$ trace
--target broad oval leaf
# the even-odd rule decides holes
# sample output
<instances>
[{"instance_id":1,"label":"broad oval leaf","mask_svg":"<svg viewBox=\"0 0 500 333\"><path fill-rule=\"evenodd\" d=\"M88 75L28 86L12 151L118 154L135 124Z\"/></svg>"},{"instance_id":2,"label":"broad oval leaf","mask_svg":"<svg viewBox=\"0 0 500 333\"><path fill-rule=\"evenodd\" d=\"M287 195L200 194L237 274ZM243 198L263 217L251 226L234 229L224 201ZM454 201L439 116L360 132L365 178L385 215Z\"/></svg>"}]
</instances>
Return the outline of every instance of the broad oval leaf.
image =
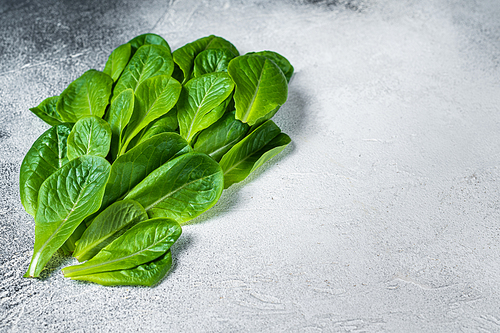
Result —
<instances>
[{"instance_id":1,"label":"broad oval leaf","mask_svg":"<svg viewBox=\"0 0 500 333\"><path fill-rule=\"evenodd\" d=\"M288 83L289 83L294 72L294 69L290 62L284 57L278 53L273 51L269 51L265 50L267 51L251 52L246 54L253 54L262 56L271 60L275 62L277 66L281 69L286 78Z\"/></svg>"},{"instance_id":2,"label":"broad oval leaf","mask_svg":"<svg viewBox=\"0 0 500 333\"><path fill-rule=\"evenodd\" d=\"M90 226L84 232L77 244L73 256L81 262L89 259L96 255L99 251L120 236L127 230L134 225L140 222L148 219L148 215L142 206L138 203L132 200L123 200L114 203L104 210L95 218Z\"/></svg>"},{"instance_id":3,"label":"broad oval leaf","mask_svg":"<svg viewBox=\"0 0 500 333\"><path fill-rule=\"evenodd\" d=\"M177 115L179 124L180 134L190 143L198 132L208 127L219 119L224 113L227 103L221 107L217 108L220 105L229 97L234 88L234 84L228 74L223 72L211 73L192 79L185 84L181 93L177 107Z\"/></svg>"},{"instance_id":4,"label":"broad oval leaf","mask_svg":"<svg viewBox=\"0 0 500 333\"><path fill-rule=\"evenodd\" d=\"M195 59L198 54L207 49L227 49L232 52L237 57L239 53L235 46L223 38L211 35L210 36L204 37L187 44L176 50L172 53L174 61L182 71L184 75L183 84L190 79Z\"/></svg>"},{"instance_id":5,"label":"broad oval leaf","mask_svg":"<svg viewBox=\"0 0 500 333\"><path fill-rule=\"evenodd\" d=\"M87 216L93 213L99 209L110 170L110 164L103 158L96 156L85 155L69 162L50 176L41 186L38 198L38 206L35 218L35 240L33 257L25 277L38 277L42 269L56 251L61 247L83 220Z\"/></svg>"},{"instance_id":6,"label":"broad oval leaf","mask_svg":"<svg viewBox=\"0 0 500 333\"><path fill-rule=\"evenodd\" d=\"M108 75L116 82L125 68L130 58L131 54L131 45L128 43L121 45L114 50L110 55L105 65L103 72Z\"/></svg>"},{"instance_id":7,"label":"broad oval leaf","mask_svg":"<svg viewBox=\"0 0 500 333\"><path fill-rule=\"evenodd\" d=\"M33 113L49 125L54 126L64 123L60 115L58 114L56 106L60 96L54 96L48 98L43 101L36 107L29 109Z\"/></svg>"},{"instance_id":8,"label":"broad oval leaf","mask_svg":"<svg viewBox=\"0 0 500 333\"><path fill-rule=\"evenodd\" d=\"M228 73L234 81L236 86L234 96L236 112L236 118L252 126L258 120L274 110L277 107L285 103L288 93L287 81L281 69L270 59L257 55L244 55L233 59L229 64Z\"/></svg>"},{"instance_id":9,"label":"broad oval leaf","mask_svg":"<svg viewBox=\"0 0 500 333\"><path fill-rule=\"evenodd\" d=\"M79 119L86 116L93 115L98 117L102 117L108 104L111 93L113 82L112 78L107 74L91 69L75 80L61 93L56 107L58 113L65 122L75 122Z\"/></svg>"},{"instance_id":10,"label":"broad oval leaf","mask_svg":"<svg viewBox=\"0 0 500 333\"><path fill-rule=\"evenodd\" d=\"M220 161L220 165L224 172L224 187L227 188L233 184L242 181L252 172L259 167L265 162L280 152L289 144L291 140L286 134L282 133L278 126L274 124L271 120L268 120L235 145L224 155Z\"/></svg>"},{"instance_id":11,"label":"broad oval leaf","mask_svg":"<svg viewBox=\"0 0 500 333\"><path fill-rule=\"evenodd\" d=\"M52 127L45 132L35 141L23 160L20 170L20 195L21 201L25 209L30 215L35 216L38 205L37 203L39 190L43 182L52 174L67 163L68 159L66 155L67 148L67 139L71 130L71 124L63 124Z\"/></svg>"},{"instance_id":12,"label":"broad oval leaf","mask_svg":"<svg viewBox=\"0 0 500 333\"><path fill-rule=\"evenodd\" d=\"M177 102L181 89L180 83L172 77L165 75L160 75L148 79L142 82L135 93L135 100L134 111L125 132L125 142L121 150L122 155L125 152L130 142L140 131L146 127L153 121L170 111Z\"/></svg>"},{"instance_id":13,"label":"broad oval leaf","mask_svg":"<svg viewBox=\"0 0 500 333\"><path fill-rule=\"evenodd\" d=\"M205 153L218 162L228 150L244 138L249 129L248 124L243 123L235 118L235 111L227 113L215 123L206 129L200 132L200 133L193 148L196 152Z\"/></svg>"},{"instance_id":14,"label":"broad oval leaf","mask_svg":"<svg viewBox=\"0 0 500 333\"><path fill-rule=\"evenodd\" d=\"M127 43L131 45L132 51L132 56L141 46L146 45L160 45L166 47L171 54L171 50L169 44L160 36L156 34L151 33L147 33L135 37Z\"/></svg>"},{"instance_id":15,"label":"broad oval leaf","mask_svg":"<svg viewBox=\"0 0 500 333\"><path fill-rule=\"evenodd\" d=\"M139 48L132 57L117 82L113 92L113 101L124 89L131 89L135 92L140 84L149 78L159 75L171 75L173 71L174 65L169 49L161 45L144 45Z\"/></svg>"},{"instance_id":16,"label":"broad oval leaf","mask_svg":"<svg viewBox=\"0 0 500 333\"><path fill-rule=\"evenodd\" d=\"M176 133L162 133L152 137L138 145L119 157L112 165L111 172L103 200L102 208L105 208L113 202L122 197L135 186L141 182L144 178L154 170L168 161L178 156L192 151L192 149L186 141Z\"/></svg>"},{"instance_id":17,"label":"broad oval leaf","mask_svg":"<svg viewBox=\"0 0 500 333\"><path fill-rule=\"evenodd\" d=\"M91 155L103 157L106 157L109 151L111 139L111 129L109 124L104 120L94 116L82 118L76 122L68 137L67 144L67 157L71 160L83 155Z\"/></svg>"},{"instance_id":18,"label":"broad oval leaf","mask_svg":"<svg viewBox=\"0 0 500 333\"><path fill-rule=\"evenodd\" d=\"M151 261L163 255L175 242L181 234L182 230L179 224L173 220L168 218L155 218L137 224L104 248L95 256L83 264L67 267L62 270L65 277L71 277L132 268Z\"/></svg>"},{"instance_id":19,"label":"broad oval leaf","mask_svg":"<svg viewBox=\"0 0 500 333\"><path fill-rule=\"evenodd\" d=\"M106 286L127 285L154 286L168 273L172 265L172 256L170 250L158 258L152 261L133 268L113 271L104 272L80 276L71 277L72 280L79 280L91 282Z\"/></svg>"},{"instance_id":20,"label":"broad oval leaf","mask_svg":"<svg viewBox=\"0 0 500 333\"><path fill-rule=\"evenodd\" d=\"M229 63L236 55L228 49L209 49L199 53L196 57L194 63L193 76L196 77L206 74L216 72L227 72L227 68Z\"/></svg>"},{"instance_id":21,"label":"broad oval leaf","mask_svg":"<svg viewBox=\"0 0 500 333\"><path fill-rule=\"evenodd\" d=\"M110 148L112 160L115 160L123 144L123 140L122 139L124 130L129 122L134 110L134 93L132 89L126 89L119 94L113 101L110 106L109 112L107 114L108 121L111 129L112 135Z\"/></svg>"},{"instance_id":22,"label":"broad oval leaf","mask_svg":"<svg viewBox=\"0 0 500 333\"><path fill-rule=\"evenodd\" d=\"M205 154L197 153L189 153L178 157L161 166L147 176L143 181L133 188L125 198L135 200L145 208L150 218L157 217L167 217L172 218L181 223L191 220L213 206L219 198L223 189L223 174L219 164Z\"/></svg>"}]
</instances>

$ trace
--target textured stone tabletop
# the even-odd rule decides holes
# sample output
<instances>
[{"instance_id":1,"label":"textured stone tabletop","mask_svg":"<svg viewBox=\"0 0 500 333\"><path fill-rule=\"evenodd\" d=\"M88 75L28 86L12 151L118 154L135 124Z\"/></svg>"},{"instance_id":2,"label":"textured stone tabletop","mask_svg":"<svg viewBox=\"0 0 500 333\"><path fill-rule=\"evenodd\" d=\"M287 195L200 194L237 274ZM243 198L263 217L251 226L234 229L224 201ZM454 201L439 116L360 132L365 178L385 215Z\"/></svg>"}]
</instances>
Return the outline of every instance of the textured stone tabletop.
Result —
<instances>
[{"instance_id":1,"label":"textured stone tabletop","mask_svg":"<svg viewBox=\"0 0 500 333\"><path fill-rule=\"evenodd\" d=\"M353 1L319 0L237 1L158 0L70 1L0 0L0 332L460 332L499 332L500 328L500 5L497 0L391 1L367 0ZM295 67L288 100L274 120L292 139L292 145L249 178L225 191L217 206L184 227L182 237L173 249L174 265L167 277L155 288L107 287L64 279L60 269L76 261L56 254L41 279L24 279L34 244L34 222L19 203L19 166L34 140L49 127L28 110L50 96L57 95L73 80L90 68L102 69L111 50L135 36L148 31L162 35L174 50L190 41L213 33L232 41L242 53L269 49L285 55Z\"/></svg>"}]
</instances>

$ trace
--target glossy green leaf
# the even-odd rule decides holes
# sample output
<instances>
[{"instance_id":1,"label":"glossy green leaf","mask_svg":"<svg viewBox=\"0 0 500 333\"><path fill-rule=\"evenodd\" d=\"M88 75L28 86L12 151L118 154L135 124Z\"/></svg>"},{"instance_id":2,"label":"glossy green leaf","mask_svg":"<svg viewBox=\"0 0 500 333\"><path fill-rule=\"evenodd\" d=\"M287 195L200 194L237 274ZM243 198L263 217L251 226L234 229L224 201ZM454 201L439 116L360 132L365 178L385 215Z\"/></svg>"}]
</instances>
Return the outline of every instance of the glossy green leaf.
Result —
<instances>
[{"instance_id":1,"label":"glossy green leaf","mask_svg":"<svg viewBox=\"0 0 500 333\"><path fill-rule=\"evenodd\" d=\"M165 254L180 236L182 231L180 225L172 219L164 218L155 218L137 224L104 248L95 256L83 264L67 267L62 270L65 277L81 276L103 272L120 270L132 268L151 261Z\"/></svg>"},{"instance_id":2,"label":"glossy green leaf","mask_svg":"<svg viewBox=\"0 0 500 333\"><path fill-rule=\"evenodd\" d=\"M146 45L160 45L166 47L171 54L171 50L169 44L160 36L156 34L151 33L147 33L137 36L128 42L131 46L132 52L132 56L141 46Z\"/></svg>"},{"instance_id":3,"label":"glossy green leaf","mask_svg":"<svg viewBox=\"0 0 500 333\"><path fill-rule=\"evenodd\" d=\"M227 68L230 60L237 56L227 49L209 49L199 53L196 57L194 63L193 76L196 77L206 74L216 72L227 72Z\"/></svg>"},{"instance_id":4,"label":"glossy green leaf","mask_svg":"<svg viewBox=\"0 0 500 333\"><path fill-rule=\"evenodd\" d=\"M172 256L170 250L158 258L152 261L133 268L121 270L111 271L81 276L71 277L72 280L79 280L91 282L107 286L126 285L155 286L168 272L172 265Z\"/></svg>"},{"instance_id":5,"label":"glossy green leaf","mask_svg":"<svg viewBox=\"0 0 500 333\"><path fill-rule=\"evenodd\" d=\"M121 45L114 50L109 57L105 65L103 72L108 75L116 82L125 68L130 59L131 53L131 45L128 43Z\"/></svg>"},{"instance_id":6,"label":"glossy green leaf","mask_svg":"<svg viewBox=\"0 0 500 333\"><path fill-rule=\"evenodd\" d=\"M135 92L140 84L149 78L159 75L171 75L173 71L174 65L170 51L165 46L157 45L145 45L140 47L130 60L117 82L113 92L113 100L124 90L131 89Z\"/></svg>"},{"instance_id":7,"label":"glossy green leaf","mask_svg":"<svg viewBox=\"0 0 500 333\"><path fill-rule=\"evenodd\" d=\"M76 246L73 256L81 262L89 259L96 255L99 251L120 236L127 230L134 225L140 222L148 219L148 215L142 206L133 200L123 200L114 203L99 214L85 231Z\"/></svg>"},{"instance_id":8,"label":"glossy green leaf","mask_svg":"<svg viewBox=\"0 0 500 333\"><path fill-rule=\"evenodd\" d=\"M122 197L135 186L141 182L144 178L154 170L168 161L176 157L189 152L193 151L186 141L176 133L162 133L152 137L136 146L120 157L113 163L109 179L103 201L103 208Z\"/></svg>"},{"instance_id":9,"label":"glossy green leaf","mask_svg":"<svg viewBox=\"0 0 500 333\"><path fill-rule=\"evenodd\" d=\"M185 84L181 93L177 106L177 115L179 124L180 134L190 143L198 132L208 127L219 119L224 113L226 104L224 107L216 108L228 98L234 88L234 84L228 74L223 72L211 73L192 79Z\"/></svg>"},{"instance_id":10,"label":"glossy green leaf","mask_svg":"<svg viewBox=\"0 0 500 333\"><path fill-rule=\"evenodd\" d=\"M76 122L67 139L67 157L71 160L83 155L91 155L103 157L106 157L109 151L111 139L111 129L109 124L104 120L95 116L90 116L82 118Z\"/></svg>"},{"instance_id":11,"label":"glossy green leaf","mask_svg":"<svg viewBox=\"0 0 500 333\"><path fill-rule=\"evenodd\" d=\"M238 50L228 41L218 36L210 35L211 36L204 37L187 44L178 49L173 52L173 57L174 61L182 71L184 76L183 84L190 79L194 64L194 61L197 55L203 51L209 49L227 49L232 52L237 57L239 54Z\"/></svg>"},{"instance_id":12,"label":"glossy green leaf","mask_svg":"<svg viewBox=\"0 0 500 333\"><path fill-rule=\"evenodd\" d=\"M134 110L134 93L132 89L125 89L112 102L107 116L112 134L111 144L110 148L112 160L115 160L123 144L123 133L126 127L129 122Z\"/></svg>"},{"instance_id":13,"label":"glossy green leaf","mask_svg":"<svg viewBox=\"0 0 500 333\"><path fill-rule=\"evenodd\" d=\"M218 201L223 189L223 174L219 164L205 154L197 153L189 153L180 156L161 166L147 176L143 181L133 188L125 198L135 200L145 208L149 217L168 217L182 223L194 218L210 208Z\"/></svg>"},{"instance_id":14,"label":"glossy green leaf","mask_svg":"<svg viewBox=\"0 0 500 333\"><path fill-rule=\"evenodd\" d=\"M153 121L166 114L173 108L177 101L181 90L181 86L179 82L171 77L166 75L160 75L148 79L141 83L135 94L135 100L134 111L125 132L126 139L120 152L122 155L130 142L140 131L146 127Z\"/></svg>"},{"instance_id":15,"label":"glossy green leaf","mask_svg":"<svg viewBox=\"0 0 500 333\"><path fill-rule=\"evenodd\" d=\"M270 59L257 55L244 55L233 59L229 64L228 72L236 85L234 96L236 112L236 118L252 126L258 120L274 110L279 106L286 102L288 91L286 78L280 68Z\"/></svg>"},{"instance_id":16,"label":"glossy green leaf","mask_svg":"<svg viewBox=\"0 0 500 333\"><path fill-rule=\"evenodd\" d=\"M20 195L21 201L25 209L30 215L35 216L38 205L37 203L39 190L43 182L52 174L67 163L68 159L66 155L67 148L67 139L71 129L71 124L62 124L51 128L45 132L35 141L23 160L20 170Z\"/></svg>"},{"instance_id":17,"label":"glossy green leaf","mask_svg":"<svg viewBox=\"0 0 500 333\"><path fill-rule=\"evenodd\" d=\"M42 269L56 251L61 247L83 220L87 216L98 210L103 196L106 182L109 176L110 164L103 158L96 156L85 155L69 162L50 176L41 186L38 198L38 206L35 218L35 242L33 255L26 277L38 277Z\"/></svg>"},{"instance_id":18,"label":"glossy green leaf","mask_svg":"<svg viewBox=\"0 0 500 333\"><path fill-rule=\"evenodd\" d=\"M56 106L57 112L65 122L75 122L82 117L93 115L99 117L103 116L108 105L113 83L113 79L109 75L92 69L87 71L81 76L72 82L61 94Z\"/></svg>"},{"instance_id":19,"label":"glossy green leaf","mask_svg":"<svg viewBox=\"0 0 500 333\"><path fill-rule=\"evenodd\" d=\"M251 52L246 54L254 54L262 56L271 60L275 62L277 66L281 69L287 80L289 83L294 72L294 68L293 67L287 59L278 53L271 51L261 51L259 52Z\"/></svg>"},{"instance_id":20,"label":"glossy green leaf","mask_svg":"<svg viewBox=\"0 0 500 333\"><path fill-rule=\"evenodd\" d=\"M249 129L248 124L245 124L235 118L235 111L227 113L215 123L206 129L200 132L200 133L193 148L197 152L204 153L212 157L214 160L219 161L228 150L244 138Z\"/></svg>"},{"instance_id":21,"label":"glossy green leaf","mask_svg":"<svg viewBox=\"0 0 500 333\"><path fill-rule=\"evenodd\" d=\"M43 101L36 107L30 109L33 113L49 125L54 126L61 124L64 122L59 114L58 114L56 106L60 96L54 96L48 98Z\"/></svg>"},{"instance_id":22,"label":"glossy green leaf","mask_svg":"<svg viewBox=\"0 0 500 333\"><path fill-rule=\"evenodd\" d=\"M252 172L268 160L283 150L290 142L290 138L284 134L270 119L252 132L240 142L235 145L224 155L220 161L220 165L224 172L224 187L227 188L233 184L242 181Z\"/></svg>"}]
</instances>

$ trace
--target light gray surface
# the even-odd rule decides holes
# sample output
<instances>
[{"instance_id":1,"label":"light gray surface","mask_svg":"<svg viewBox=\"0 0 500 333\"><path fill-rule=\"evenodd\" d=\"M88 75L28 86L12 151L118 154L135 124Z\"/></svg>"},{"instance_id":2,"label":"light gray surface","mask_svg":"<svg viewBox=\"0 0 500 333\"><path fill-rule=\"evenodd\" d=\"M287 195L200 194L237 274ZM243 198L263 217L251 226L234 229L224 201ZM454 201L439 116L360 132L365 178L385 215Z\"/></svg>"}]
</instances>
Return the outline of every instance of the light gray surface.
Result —
<instances>
[{"instance_id":1,"label":"light gray surface","mask_svg":"<svg viewBox=\"0 0 500 333\"><path fill-rule=\"evenodd\" d=\"M500 5L497 0L475 1L249 1L90 1L2 1L0 10L0 331L88 332L92 331L277 332L475 332L500 331L500 201L500 84ZM214 208L188 226L173 251L175 267L156 288L106 287L64 279L59 269L74 262L58 256L48 264L51 269L42 280L21 278L28 266L34 240L34 223L18 201L18 169L33 141L49 127L27 110L49 96L59 94L68 83L90 68L102 69L110 51L136 35L147 31L161 34L174 49L199 37L214 33L232 41L242 53L267 49L284 54L296 68L287 103L275 117L277 124L294 140L292 146L243 183L228 189Z\"/></svg>"}]
</instances>

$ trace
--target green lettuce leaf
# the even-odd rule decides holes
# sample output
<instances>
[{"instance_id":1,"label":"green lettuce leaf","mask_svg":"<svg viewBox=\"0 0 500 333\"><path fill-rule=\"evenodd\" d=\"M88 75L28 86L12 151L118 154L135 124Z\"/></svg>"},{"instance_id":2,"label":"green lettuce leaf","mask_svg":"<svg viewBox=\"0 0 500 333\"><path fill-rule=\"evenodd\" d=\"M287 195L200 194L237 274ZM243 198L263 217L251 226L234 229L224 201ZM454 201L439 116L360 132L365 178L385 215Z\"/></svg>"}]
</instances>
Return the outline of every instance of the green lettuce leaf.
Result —
<instances>
[{"instance_id":1,"label":"green lettuce leaf","mask_svg":"<svg viewBox=\"0 0 500 333\"><path fill-rule=\"evenodd\" d=\"M111 129L109 124L104 120L95 116L90 116L82 118L76 122L67 139L67 157L71 160L83 155L93 155L102 157L106 157L109 151L111 139Z\"/></svg>"},{"instance_id":2,"label":"green lettuce leaf","mask_svg":"<svg viewBox=\"0 0 500 333\"><path fill-rule=\"evenodd\" d=\"M29 109L33 113L49 125L54 126L64 123L56 108L58 100L59 100L59 96L55 96L47 98L43 101L36 107Z\"/></svg>"},{"instance_id":3,"label":"green lettuce leaf","mask_svg":"<svg viewBox=\"0 0 500 333\"><path fill-rule=\"evenodd\" d=\"M110 170L110 164L103 158L96 156L85 155L69 162L46 179L40 189L38 200L38 206L35 217L35 241L32 259L25 277L38 277L44 266L55 252L61 247L83 220L87 216L93 213L99 209Z\"/></svg>"},{"instance_id":4,"label":"green lettuce leaf","mask_svg":"<svg viewBox=\"0 0 500 333\"><path fill-rule=\"evenodd\" d=\"M170 249L165 254L150 262L128 269L118 270L98 273L94 274L72 277L70 278L73 280L78 280L91 282L106 286L127 285L154 286L168 273L172 265L172 257Z\"/></svg>"},{"instance_id":5,"label":"green lettuce leaf","mask_svg":"<svg viewBox=\"0 0 500 333\"><path fill-rule=\"evenodd\" d=\"M235 46L228 41L218 36L210 35L211 36L204 37L187 44L176 50L172 53L174 61L183 72L183 84L187 82L191 77L195 59L198 54L207 49L227 49L235 56L239 56L239 53Z\"/></svg>"},{"instance_id":6,"label":"green lettuce leaf","mask_svg":"<svg viewBox=\"0 0 500 333\"><path fill-rule=\"evenodd\" d=\"M75 122L81 118L92 115L96 116L101 118L104 114L110 98L113 83L113 79L107 74L91 69L75 80L62 92L56 105L57 112L65 122Z\"/></svg>"},{"instance_id":7,"label":"green lettuce leaf","mask_svg":"<svg viewBox=\"0 0 500 333\"><path fill-rule=\"evenodd\" d=\"M148 215L142 206L133 200L122 200L114 203L104 210L94 219L92 223L85 231L77 243L73 256L81 262L89 259L96 255L99 251L120 236L127 230L134 225L140 222L148 219Z\"/></svg>"},{"instance_id":8,"label":"green lettuce leaf","mask_svg":"<svg viewBox=\"0 0 500 333\"><path fill-rule=\"evenodd\" d=\"M268 120L235 145L224 155L220 161L220 165L224 172L224 187L227 188L233 184L242 181L252 172L284 149L289 144L291 140L286 134L282 133L278 126L274 124L271 120Z\"/></svg>"},{"instance_id":9,"label":"green lettuce leaf","mask_svg":"<svg viewBox=\"0 0 500 333\"><path fill-rule=\"evenodd\" d=\"M71 124L62 124L53 127L45 132L35 141L23 160L20 170L20 195L21 201L26 211L34 217L38 206L38 193L43 182L51 175L69 161L66 154L67 148L67 139L71 130Z\"/></svg>"},{"instance_id":10,"label":"green lettuce leaf","mask_svg":"<svg viewBox=\"0 0 500 333\"><path fill-rule=\"evenodd\" d=\"M181 136L191 143L198 132L208 127L218 120L224 113L228 103L222 104L230 95L234 88L234 84L228 74L223 72L211 73L192 79L185 84L181 93L177 107L177 114Z\"/></svg>"},{"instance_id":11,"label":"green lettuce leaf","mask_svg":"<svg viewBox=\"0 0 500 333\"><path fill-rule=\"evenodd\" d=\"M206 74L216 72L227 72L227 68L230 60L237 56L233 52L228 49L209 49L199 53L196 57L194 63L193 76L196 77Z\"/></svg>"},{"instance_id":12,"label":"green lettuce leaf","mask_svg":"<svg viewBox=\"0 0 500 333\"><path fill-rule=\"evenodd\" d=\"M154 170L140 183L131 190L125 198L137 201L145 208L150 218L157 217L166 217L174 219L180 223L189 221L212 207L220 197L223 189L223 174L219 164L205 154L195 153L187 153L176 158Z\"/></svg>"},{"instance_id":13,"label":"green lettuce leaf","mask_svg":"<svg viewBox=\"0 0 500 333\"><path fill-rule=\"evenodd\" d=\"M155 218L138 223L127 231L121 236L105 247L95 256L83 264L67 267L62 270L65 277L72 277L133 268L137 266L151 261L165 254L180 236L182 231L180 225L172 219L164 218Z\"/></svg>"},{"instance_id":14,"label":"green lettuce leaf","mask_svg":"<svg viewBox=\"0 0 500 333\"><path fill-rule=\"evenodd\" d=\"M159 75L171 75L173 71L174 65L171 54L169 49L161 45L144 45L139 48L132 57L118 80L113 91L113 100L124 90L131 89L135 92L140 84L149 78Z\"/></svg>"},{"instance_id":15,"label":"green lettuce leaf","mask_svg":"<svg viewBox=\"0 0 500 333\"><path fill-rule=\"evenodd\" d=\"M258 120L274 110L279 106L285 103L288 94L287 81L281 69L270 59L257 55L244 55L233 59L229 64L228 71L236 86L234 96L236 112L236 118L251 126L255 124Z\"/></svg>"},{"instance_id":16,"label":"green lettuce leaf","mask_svg":"<svg viewBox=\"0 0 500 333\"><path fill-rule=\"evenodd\" d=\"M196 152L205 153L218 162L228 150L244 138L249 129L248 124L245 124L235 118L235 111L224 114L224 116L215 123L206 129L200 132L200 133L193 148Z\"/></svg>"},{"instance_id":17,"label":"green lettuce leaf","mask_svg":"<svg viewBox=\"0 0 500 333\"><path fill-rule=\"evenodd\" d=\"M120 154L124 154L131 140L153 121L166 114L172 109L178 100L181 89L180 83L172 77L165 75L159 75L145 80L137 89L135 96L134 112L128 124L124 135L126 139L121 149Z\"/></svg>"},{"instance_id":18,"label":"green lettuce leaf","mask_svg":"<svg viewBox=\"0 0 500 333\"><path fill-rule=\"evenodd\" d=\"M131 54L131 45L128 43L121 45L114 50L110 55L105 65L103 72L108 75L112 78L114 82L116 82L125 68L129 61Z\"/></svg>"}]
</instances>

